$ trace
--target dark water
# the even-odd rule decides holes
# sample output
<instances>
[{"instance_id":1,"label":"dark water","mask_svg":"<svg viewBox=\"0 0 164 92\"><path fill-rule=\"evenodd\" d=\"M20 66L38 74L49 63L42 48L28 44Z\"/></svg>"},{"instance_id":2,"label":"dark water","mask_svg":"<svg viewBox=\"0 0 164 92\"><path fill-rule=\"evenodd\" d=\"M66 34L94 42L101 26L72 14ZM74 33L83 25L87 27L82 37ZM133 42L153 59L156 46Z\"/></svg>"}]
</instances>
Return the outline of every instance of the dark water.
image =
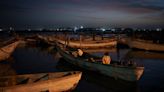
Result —
<instances>
[{"instance_id":1,"label":"dark water","mask_svg":"<svg viewBox=\"0 0 164 92\"><path fill-rule=\"evenodd\" d=\"M84 70L70 64L66 62L60 56L52 47L45 47L43 48L35 46L27 46L25 47L21 47L16 49L12 56L12 59L7 61L5 64L9 65L15 70L17 74L35 73L42 72L52 72L61 71L78 70L83 71L83 75L77 87L74 91L77 92L164 92L164 58L160 58L164 55L164 53L154 53L141 51L141 53L148 55L150 54L157 57L148 58L147 56L146 59L143 55L139 56L141 55L130 56L133 60L140 64L142 64L145 66L145 70L143 75L140 80L136 83L131 83L113 79L99 74L97 73ZM113 60L118 60L122 59L126 56L127 58L127 53L132 52L134 53L138 51L132 51L128 49L122 49L118 52L110 52L110 54ZM102 52L98 52L92 54L100 56L104 53ZM158 59L158 54L162 55ZM0 64L4 64L2 61Z\"/></svg>"}]
</instances>

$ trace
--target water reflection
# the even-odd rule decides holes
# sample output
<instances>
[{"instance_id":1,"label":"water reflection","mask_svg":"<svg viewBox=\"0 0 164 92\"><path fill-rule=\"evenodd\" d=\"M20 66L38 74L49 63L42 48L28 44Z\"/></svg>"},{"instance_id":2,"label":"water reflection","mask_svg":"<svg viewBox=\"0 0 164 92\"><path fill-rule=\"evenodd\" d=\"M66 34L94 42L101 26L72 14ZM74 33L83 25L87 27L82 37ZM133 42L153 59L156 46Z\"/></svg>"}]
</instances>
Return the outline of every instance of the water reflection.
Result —
<instances>
[{"instance_id":1,"label":"water reflection","mask_svg":"<svg viewBox=\"0 0 164 92\"><path fill-rule=\"evenodd\" d=\"M53 55L49 54L46 52L41 51L40 48L33 48L29 47L31 48L20 48L16 49L16 50L14 54L15 61L13 62L16 62L12 64L12 65L17 72L18 74L27 73L45 72L49 72L58 71L54 68L56 64L56 60L55 62Z\"/></svg>"}]
</instances>

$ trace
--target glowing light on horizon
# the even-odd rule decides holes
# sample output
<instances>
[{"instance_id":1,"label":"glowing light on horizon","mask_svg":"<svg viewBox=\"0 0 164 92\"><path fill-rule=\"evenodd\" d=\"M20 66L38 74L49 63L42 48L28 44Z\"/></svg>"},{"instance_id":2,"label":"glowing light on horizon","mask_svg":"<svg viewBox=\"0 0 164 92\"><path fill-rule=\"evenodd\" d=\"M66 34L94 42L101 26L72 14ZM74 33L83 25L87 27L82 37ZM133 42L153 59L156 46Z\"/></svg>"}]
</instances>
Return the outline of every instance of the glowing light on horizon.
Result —
<instances>
[{"instance_id":1,"label":"glowing light on horizon","mask_svg":"<svg viewBox=\"0 0 164 92\"><path fill-rule=\"evenodd\" d=\"M76 27L74 27L74 32L76 32L78 28Z\"/></svg>"},{"instance_id":2,"label":"glowing light on horizon","mask_svg":"<svg viewBox=\"0 0 164 92\"><path fill-rule=\"evenodd\" d=\"M101 28L101 29L103 32L107 30L105 28Z\"/></svg>"},{"instance_id":3,"label":"glowing light on horizon","mask_svg":"<svg viewBox=\"0 0 164 92\"><path fill-rule=\"evenodd\" d=\"M85 27L81 26L79 27L82 29Z\"/></svg>"}]
</instances>

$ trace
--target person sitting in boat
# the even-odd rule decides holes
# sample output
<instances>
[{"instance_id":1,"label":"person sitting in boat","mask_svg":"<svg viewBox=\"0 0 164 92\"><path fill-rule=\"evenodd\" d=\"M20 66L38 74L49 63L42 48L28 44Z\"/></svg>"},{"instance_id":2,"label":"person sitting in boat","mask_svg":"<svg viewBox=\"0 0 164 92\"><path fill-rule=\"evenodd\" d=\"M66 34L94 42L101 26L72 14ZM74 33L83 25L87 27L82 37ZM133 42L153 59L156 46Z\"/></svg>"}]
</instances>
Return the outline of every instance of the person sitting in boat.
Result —
<instances>
[{"instance_id":1,"label":"person sitting in boat","mask_svg":"<svg viewBox=\"0 0 164 92\"><path fill-rule=\"evenodd\" d=\"M82 57L83 55L83 51L81 49L77 49L77 51L72 52L72 55L75 57Z\"/></svg>"},{"instance_id":2,"label":"person sitting in boat","mask_svg":"<svg viewBox=\"0 0 164 92\"><path fill-rule=\"evenodd\" d=\"M77 50L78 56L82 57L83 55L83 51L80 49Z\"/></svg>"},{"instance_id":3,"label":"person sitting in boat","mask_svg":"<svg viewBox=\"0 0 164 92\"><path fill-rule=\"evenodd\" d=\"M105 64L110 64L111 60L111 58L108 53L109 52L105 52L103 57L102 58L102 63Z\"/></svg>"}]
</instances>

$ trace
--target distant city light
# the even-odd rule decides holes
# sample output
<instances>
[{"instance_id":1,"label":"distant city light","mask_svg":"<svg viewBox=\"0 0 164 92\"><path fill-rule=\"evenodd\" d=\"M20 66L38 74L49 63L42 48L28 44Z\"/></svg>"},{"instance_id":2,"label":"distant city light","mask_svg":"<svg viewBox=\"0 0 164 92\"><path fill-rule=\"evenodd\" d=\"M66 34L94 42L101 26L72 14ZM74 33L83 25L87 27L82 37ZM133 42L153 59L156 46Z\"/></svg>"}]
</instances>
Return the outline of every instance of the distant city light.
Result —
<instances>
[{"instance_id":1,"label":"distant city light","mask_svg":"<svg viewBox=\"0 0 164 92\"><path fill-rule=\"evenodd\" d=\"M39 27L39 31L42 31L44 29L40 28Z\"/></svg>"},{"instance_id":2,"label":"distant city light","mask_svg":"<svg viewBox=\"0 0 164 92\"><path fill-rule=\"evenodd\" d=\"M101 28L101 29L103 32L107 30L105 28Z\"/></svg>"},{"instance_id":3,"label":"distant city light","mask_svg":"<svg viewBox=\"0 0 164 92\"><path fill-rule=\"evenodd\" d=\"M12 30L12 27L10 27L9 30Z\"/></svg>"},{"instance_id":4,"label":"distant city light","mask_svg":"<svg viewBox=\"0 0 164 92\"><path fill-rule=\"evenodd\" d=\"M111 28L108 28L108 30L111 30Z\"/></svg>"},{"instance_id":5,"label":"distant city light","mask_svg":"<svg viewBox=\"0 0 164 92\"><path fill-rule=\"evenodd\" d=\"M14 28L10 27L9 26L9 30L14 30Z\"/></svg>"},{"instance_id":6,"label":"distant city light","mask_svg":"<svg viewBox=\"0 0 164 92\"><path fill-rule=\"evenodd\" d=\"M112 29L110 30L114 32L115 30L116 29Z\"/></svg>"},{"instance_id":7,"label":"distant city light","mask_svg":"<svg viewBox=\"0 0 164 92\"><path fill-rule=\"evenodd\" d=\"M96 28L96 30L99 30L99 28Z\"/></svg>"},{"instance_id":8,"label":"distant city light","mask_svg":"<svg viewBox=\"0 0 164 92\"><path fill-rule=\"evenodd\" d=\"M0 31L3 31L1 28Z\"/></svg>"},{"instance_id":9,"label":"distant city light","mask_svg":"<svg viewBox=\"0 0 164 92\"><path fill-rule=\"evenodd\" d=\"M156 31L161 31L161 28L157 28Z\"/></svg>"},{"instance_id":10,"label":"distant city light","mask_svg":"<svg viewBox=\"0 0 164 92\"><path fill-rule=\"evenodd\" d=\"M139 31L141 31L141 29L136 29Z\"/></svg>"},{"instance_id":11,"label":"distant city light","mask_svg":"<svg viewBox=\"0 0 164 92\"><path fill-rule=\"evenodd\" d=\"M78 28L76 27L74 27L74 32L76 32Z\"/></svg>"},{"instance_id":12,"label":"distant city light","mask_svg":"<svg viewBox=\"0 0 164 92\"><path fill-rule=\"evenodd\" d=\"M31 31L31 29L28 29L28 31Z\"/></svg>"},{"instance_id":13,"label":"distant city light","mask_svg":"<svg viewBox=\"0 0 164 92\"><path fill-rule=\"evenodd\" d=\"M81 26L79 27L82 29L85 27Z\"/></svg>"},{"instance_id":14,"label":"distant city light","mask_svg":"<svg viewBox=\"0 0 164 92\"><path fill-rule=\"evenodd\" d=\"M126 29L125 28L121 28L122 31Z\"/></svg>"}]
</instances>

